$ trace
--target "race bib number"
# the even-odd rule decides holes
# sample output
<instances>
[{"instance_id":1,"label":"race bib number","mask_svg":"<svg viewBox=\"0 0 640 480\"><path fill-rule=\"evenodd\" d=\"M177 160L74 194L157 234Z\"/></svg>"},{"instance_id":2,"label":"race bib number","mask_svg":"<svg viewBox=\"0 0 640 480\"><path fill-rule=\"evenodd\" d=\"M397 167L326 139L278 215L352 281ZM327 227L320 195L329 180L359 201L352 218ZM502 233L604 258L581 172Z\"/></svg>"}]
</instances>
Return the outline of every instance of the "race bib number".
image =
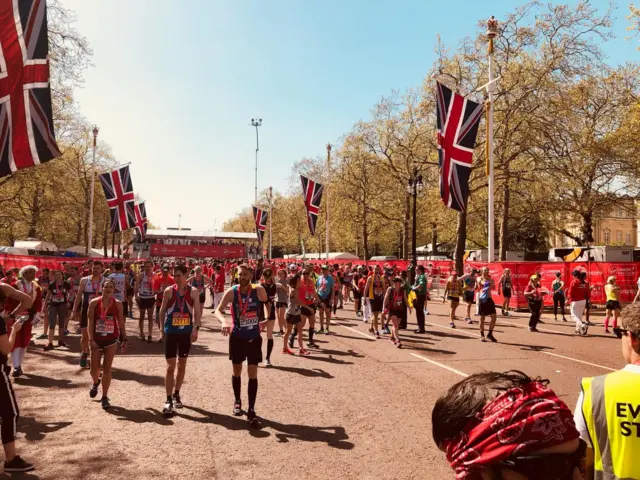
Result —
<instances>
[{"instance_id":1,"label":"race bib number","mask_svg":"<svg viewBox=\"0 0 640 480\"><path fill-rule=\"evenodd\" d=\"M395 304L396 308L400 309L403 305L403 300L401 299L397 300L396 300Z\"/></svg>"},{"instance_id":2,"label":"race bib number","mask_svg":"<svg viewBox=\"0 0 640 480\"><path fill-rule=\"evenodd\" d=\"M307 292L305 294L305 300L310 302L314 300L315 296L314 297L313 293Z\"/></svg>"},{"instance_id":3,"label":"race bib number","mask_svg":"<svg viewBox=\"0 0 640 480\"><path fill-rule=\"evenodd\" d=\"M177 327L182 327L190 325L191 321L190 315L186 313L182 313L176 312L172 314L172 326Z\"/></svg>"},{"instance_id":4,"label":"race bib number","mask_svg":"<svg viewBox=\"0 0 640 480\"><path fill-rule=\"evenodd\" d=\"M103 335L107 335L115 333L115 320L113 316L107 316L104 318L98 318L97 321L95 330L97 334Z\"/></svg>"},{"instance_id":5,"label":"race bib number","mask_svg":"<svg viewBox=\"0 0 640 480\"><path fill-rule=\"evenodd\" d=\"M62 303L65 301L64 296L64 294L60 292L55 292L52 297L52 301L55 303Z\"/></svg>"},{"instance_id":6,"label":"race bib number","mask_svg":"<svg viewBox=\"0 0 640 480\"><path fill-rule=\"evenodd\" d=\"M245 315L240 317L239 320L239 324L240 328L251 328L259 323L258 322L257 312L247 312Z\"/></svg>"},{"instance_id":7,"label":"race bib number","mask_svg":"<svg viewBox=\"0 0 640 480\"><path fill-rule=\"evenodd\" d=\"M383 289L378 287L374 288L374 294L377 295L382 295L383 293Z\"/></svg>"}]
</instances>

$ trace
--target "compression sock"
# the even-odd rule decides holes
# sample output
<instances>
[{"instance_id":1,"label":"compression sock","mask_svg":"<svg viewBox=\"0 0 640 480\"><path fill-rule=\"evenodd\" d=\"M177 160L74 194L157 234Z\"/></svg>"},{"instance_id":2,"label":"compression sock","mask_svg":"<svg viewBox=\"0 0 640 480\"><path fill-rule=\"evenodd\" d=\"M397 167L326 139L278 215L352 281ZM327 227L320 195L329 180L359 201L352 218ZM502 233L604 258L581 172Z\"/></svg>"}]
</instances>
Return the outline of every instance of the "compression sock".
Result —
<instances>
[{"instance_id":1,"label":"compression sock","mask_svg":"<svg viewBox=\"0 0 640 480\"><path fill-rule=\"evenodd\" d=\"M267 342L267 353L266 357L268 361L269 360L273 349L274 344L274 340L272 339L268 339Z\"/></svg>"},{"instance_id":2,"label":"compression sock","mask_svg":"<svg viewBox=\"0 0 640 480\"><path fill-rule=\"evenodd\" d=\"M258 386L258 378L250 378L248 382L248 392L249 406L249 410L255 410L255 404L257 396Z\"/></svg>"},{"instance_id":3,"label":"compression sock","mask_svg":"<svg viewBox=\"0 0 640 480\"><path fill-rule=\"evenodd\" d=\"M315 330L313 328L309 328L308 334L309 338L309 343L313 343L313 338L314 332Z\"/></svg>"},{"instance_id":4,"label":"compression sock","mask_svg":"<svg viewBox=\"0 0 640 480\"><path fill-rule=\"evenodd\" d=\"M237 377L232 375L232 383L235 399L236 402L240 402L241 394L241 377L239 376Z\"/></svg>"}]
</instances>

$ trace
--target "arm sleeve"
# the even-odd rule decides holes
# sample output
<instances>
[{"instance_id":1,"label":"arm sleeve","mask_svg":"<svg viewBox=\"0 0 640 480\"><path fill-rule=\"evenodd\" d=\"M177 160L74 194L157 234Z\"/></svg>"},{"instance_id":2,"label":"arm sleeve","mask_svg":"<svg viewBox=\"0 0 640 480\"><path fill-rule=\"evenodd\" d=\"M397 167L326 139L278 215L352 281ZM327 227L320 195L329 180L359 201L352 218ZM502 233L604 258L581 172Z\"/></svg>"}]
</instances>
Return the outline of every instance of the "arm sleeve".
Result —
<instances>
[{"instance_id":1,"label":"arm sleeve","mask_svg":"<svg viewBox=\"0 0 640 480\"><path fill-rule=\"evenodd\" d=\"M581 438L586 442L589 447L592 447L588 431L582 410L583 404L583 394L584 393L580 392L576 407L574 414L574 421Z\"/></svg>"}]
</instances>

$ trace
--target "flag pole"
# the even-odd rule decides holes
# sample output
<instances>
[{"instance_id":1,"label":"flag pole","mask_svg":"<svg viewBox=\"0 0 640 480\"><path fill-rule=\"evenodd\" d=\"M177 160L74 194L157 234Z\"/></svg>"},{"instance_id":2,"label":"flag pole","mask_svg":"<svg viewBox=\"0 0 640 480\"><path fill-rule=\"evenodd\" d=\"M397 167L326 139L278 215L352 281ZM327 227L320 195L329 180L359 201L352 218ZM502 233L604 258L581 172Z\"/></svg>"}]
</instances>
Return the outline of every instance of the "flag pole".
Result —
<instances>
[{"instance_id":1,"label":"flag pole","mask_svg":"<svg viewBox=\"0 0 640 480\"><path fill-rule=\"evenodd\" d=\"M270 186L269 189L269 249L268 256L269 260L272 260L272 205L273 201L272 200L273 196L272 191L272 186Z\"/></svg>"},{"instance_id":2,"label":"flag pole","mask_svg":"<svg viewBox=\"0 0 640 480\"><path fill-rule=\"evenodd\" d=\"M85 248L85 253L90 254L92 246L93 238L93 221L94 199L95 183L96 151L97 137L99 130L97 126L94 126L92 133L93 133L93 155L91 172L92 174L91 178L90 195L90 203L88 223L88 240L87 245Z\"/></svg>"},{"instance_id":3,"label":"flag pole","mask_svg":"<svg viewBox=\"0 0 640 480\"><path fill-rule=\"evenodd\" d=\"M489 65L488 69L489 81L487 88L488 95L487 118L487 146L488 168L488 262L493 262L495 258L495 233L494 196L494 158L493 127L493 119L494 107L493 103L496 86L494 79L494 39L498 33L498 23L493 15L487 22L487 29L486 34L488 42L488 55Z\"/></svg>"},{"instance_id":4,"label":"flag pole","mask_svg":"<svg viewBox=\"0 0 640 480\"><path fill-rule=\"evenodd\" d=\"M327 173L325 185L326 217L325 216L326 226L326 238L325 242L326 254L326 260L329 261L329 253L330 249L329 244L330 234L329 221L330 217L329 196L329 182L331 163L331 152L332 146L329 142L326 147L327 149L327 158L326 163Z\"/></svg>"}]
</instances>

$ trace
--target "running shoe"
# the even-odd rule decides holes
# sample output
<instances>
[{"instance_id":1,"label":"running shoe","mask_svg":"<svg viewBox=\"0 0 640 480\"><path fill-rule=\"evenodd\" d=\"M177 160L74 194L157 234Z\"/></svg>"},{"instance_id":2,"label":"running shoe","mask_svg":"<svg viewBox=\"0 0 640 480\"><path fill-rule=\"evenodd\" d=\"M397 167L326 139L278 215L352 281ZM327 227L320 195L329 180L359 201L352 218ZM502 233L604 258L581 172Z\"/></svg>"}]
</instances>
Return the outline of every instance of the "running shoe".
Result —
<instances>
[{"instance_id":1,"label":"running shoe","mask_svg":"<svg viewBox=\"0 0 640 480\"><path fill-rule=\"evenodd\" d=\"M326 328L324 333L327 335L330 335L330 330L327 328Z\"/></svg>"},{"instance_id":2,"label":"running shoe","mask_svg":"<svg viewBox=\"0 0 640 480\"><path fill-rule=\"evenodd\" d=\"M325 334L326 332L327 331L323 328L319 329L316 333L321 334Z\"/></svg>"},{"instance_id":3,"label":"running shoe","mask_svg":"<svg viewBox=\"0 0 640 480\"><path fill-rule=\"evenodd\" d=\"M391 332L388 326L385 326L383 330L384 333L390 335L391 333Z\"/></svg>"},{"instance_id":4,"label":"running shoe","mask_svg":"<svg viewBox=\"0 0 640 480\"><path fill-rule=\"evenodd\" d=\"M281 337L285 334L281 331L277 331L279 332L274 332L274 336L277 337Z\"/></svg>"},{"instance_id":5,"label":"running shoe","mask_svg":"<svg viewBox=\"0 0 640 480\"><path fill-rule=\"evenodd\" d=\"M375 333L376 339L380 339L381 337L380 333L377 331Z\"/></svg>"},{"instance_id":6,"label":"running shoe","mask_svg":"<svg viewBox=\"0 0 640 480\"><path fill-rule=\"evenodd\" d=\"M15 456L10 462L4 461L4 472L13 473L22 472L26 472L31 471L35 469L34 465L29 463L24 460L19 456Z\"/></svg>"},{"instance_id":7,"label":"running shoe","mask_svg":"<svg viewBox=\"0 0 640 480\"><path fill-rule=\"evenodd\" d=\"M369 333L374 333L374 331L373 327L372 327L368 329Z\"/></svg>"},{"instance_id":8,"label":"running shoe","mask_svg":"<svg viewBox=\"0 0 640 480\"><path fill-rule=\"evenodd\" d=\"M604 333L610 333L610 330L607 328L605 328Z\"/></svg>"},{"instance_id":9,"label":"running shoe","mask_svg":"<svg viewBox=\"0 0 640 480\"><path fill-rule=\"evenodd\" d=\"M397 342L396 341L394 338L389 338L389 342L395 345L396 345Z\"/></svg>"},{"instance_id":10,"label":"running shoe","mask_svg":"<svg viewBox=\"0 0 640 480\"><path fill-rule=\"evenodd\" d=\"M293 348L294 338L292 334L291 336L288 343L289 343L289 348Z\"/></svg>"},{"instance_id":11,"label":"running shoe","mask_svg":"<svg viewBox=\"0 0 640 480\"><path fill-rule=\"evenodd\" d=\"M271 367L271 364L270 359L265 359L264 364L265 367Z\"/></svg>"},{"instance_id":12,"label":"running shoe","mask_svg":"<svg viewBox=\"0 0 640 480\"><path fill-rule=\"evenodd\" d=\"M538 323L543 323L541 324L545 323L541 318L539 321L538 319Z\"/></svg>"},{"instance_id":13,"label":"running shoe","mask_svg":"<svg viewBox=\"0 0 640 480\"><path fill-rule=\"evenodd\" d=\"M70 331L67 329L65 329L64 332L64 336L68 336L70 335Z\"/></svg>"},{"instance_id":14,"label":"running shoe","mask_svg":"<svg viewBox=\"0 0 640 480\"><path fill-rule=\"evenodd\" d=\"M466 319L465 317L465 320L467 324L471 324L473 323L471 318L467 317Z\"/></svg>"},{"instance_id":15,"label":"running shoe","mask_svg":"<svg viewBox=\"0 0 640 480\"><path fill-rule=\"evenodd\" d=\"M481 335L481 342L486 342L485 336L483 335Z\"/></svg>"},{"instance_id":16,"label":"running shoe","mask_svg":"<svg viewBox=\"0 0 640 480\"><path fill-rule=\"evenodd\" d=\"M247 413L247 420L250 425L254 427L259 426L260 422L255 410L251 409L249 409Z\"/></svg>"},{"instance_id":17,"label":"running shoe","mask_svg":"<svg viewBox=\"0 0 640 480\"><path fill-rule=\"evenodd\" d=\"M531 332L535 332L535 333L539 332L537 328L533 327L529 327L529 331Z\"/></svg>"},{"instance_id":18,"label":"running shoe","mask_svg":"<svg viewBox=\"0 0 640 480\"><path fill-rule=\"evenodd\" d=\"M426 309L425 308L424 313L426 316L429 315L429 311Z\"/></svg>"},{"instance_id":19,"label":"running shoe","mask_svg":"<svg viewBox=\"0 0 640 480\"><path fill-rule=\"evenodd\" d=\"M48 337L48 335L43 333L44 334L41 334L37 337L35 338L39 340L47 339Z\"/></svg>"},{"instance_id":20,"label":"running shoe","mask_svg":"<svg viewBox=\"0 0 640 480\"><path fill-rule=\"evenodd\" d=\"M562 322L567 322L568 321L564 316L562 320L564 321Z\"/></svg>"},{"instance_id":21,"label":"running shoe","mask_svg":"<svg viewBox=\"0 0 640 480\"><path fill-rule=\"evenodd\" d=\"M302 347L299 351L299 355L304 356L306 356L310 355L310 352L307 350L303 348Z\"/></svg>"},{"instance_id":22,"label":"running shoe","mask_svg":"<svg viewBox=\"0 0 640 480\"><path fill-rule=\"evenodd\" d=\"M233 415L236 416L240 416L243 414L241 402L240 401L236 401L234 404L233 411Z\"/></svg>"},{"instance_id":23,"label":"running shoe","mask_svg":"<svg viewBox=\"0 0 640 480\"><path fill-rule=\"evenodd\" d=\"M174 413L174 409L173 402L169 400L167 400L162 411L164 417L169 417Z\"/></svg>"},{"instance_id":24,"label":"running shoe","mask_svg":"<svg viewBox=\"0 0 640 480\"><path fill-rule=\"evenodd\" d=\"M369 323L369 320L365 318L363 319L363 323Z\"/></svg>"},{"instance_id":25,"label":"running shoe","mask_svg":"<svg viewBox=\"0 0 640 480\"><path fill-rule=\"evenodd\" d=\"M150 334L148 337L147 335L147 343L152 343L152 338Z\"/></svg>"},{"instance_id":26,"label":"running shoe","mask_svg":"<svg viewBox=\"0 0 640 480\"><path fill-rule=\"evenodd\" d=\"M594 326L595 324L590 321L591 320L586 320L584 323L588 326Z\"/></svg>"},{"instance_id":27,"label":"running shoe","mask_svg":"<svg viewBox=\"0 0 640 480\"><path fill-rule=\"evenodd\" d=\"M496 339L493 335L492 332L489 332L487 336L487 339L494 343L498 341Z\"/></svg>"},{"instance_id":28,"label":"running shoe","mask_svg":"<svg viewBox=\"0 0 640 480\"><path fill-rule=\"evenodd\" d=\"M451 327L449 328L456 328L455 325L455 323L454 322L450 322L449 326Z\"/></svg>"},{"instance_id":29,"label":"running shoe","mask_svg":"<svg viewBox=\"0 0 640 480\"><path fill-rule=\"evenodd\" d=\"M141 342L142 341L144 342L146 339L145 335L142 332L140 335Z\"/></svg>"},{"instance_id":30,"label":"running shoe","mask_svg":"<svg viewBox=\"0 0 640 480\"><path fill-rule=\"evenodd\" d=\"M294 352L292 351L288 348L283 348L282 352L283 354L294 355Z\"/></svg>"},{"instance_id":31,"label":"running shoe","mask_svg":"<svg viewBox=\"0 0 640 480\"><path fill-rule=\"evenodd\" d=\"M89 392L90 398L94 398L97 396L98 392L98 388L101 382L100 378L97 383L93 384L93 385Z\"/></svg>"},{"instance_id":32,"label":"running shoe","mask_svg":"<svg viewBox=\"0 0 640 480\"><path fill-rule=\"evenodd\" d=\"M414 330L414 333L419 334L424 334L427 332L424 330L416 329L418 330Z\"/></svg>"},{"instance_id":33,"label":"running shoe","mask_svg":"<svg viewBox=\"0 0 640 480\"><path fill-rule=\"evenodd\" d=\"M12 376L15 377L19 377L23 375L23 371L21 367L19 366L17 367L15 367Z\"/></svg>"},{"instance_id":34,"label":"running shoe","mask_svg":"<svg viewBox=\"0 0 640 480\"><path fill-rule=\"evenodd\" d=\"M59 341L57 346L60 347L67 347L68 349L68 345L65 342L61 341Z\"/></svg>"},{"instance_id":35,"label":"running shoe","mask_svg":"<svg viewBox=\"0 0 640 480\"><path fill-rule=\"evenodd\" d=\"M501 315L504 316L505 316L505 312L503 308L501 311Z\"/></svg>"},{"instance_id":36,"label":"running shoe","mask_svg":"<svg viewBox=\"0 0 640 480\"><path fill-rule=\"evenodd\" d=\"M312 342L308 342L307 345L308 347L313 348L321 348L318 345Z\"/></svg>"},{"instance_id":37,"label":"running shoe","mask_svg":"<svg viewBox=\"0 0 640 480\"><path fill-rule=\"evenodd\" d=\"M181 401L181 399L179 393L174 393L172 396L172 400L174 407L179 409L182 408L183 408L183 404Z\"/></svg>"},{"instance_id":38,"label":"running shoe","mask_svg":"<svg viewBox=\"0 0 640 480\"><path fill-rule=\"evenodd\" d=\"M49 351L54 349L54 345L52 343L48 343L50 344L47 344L44 348L45 351Z\"/></svg>"},{"instance_id":39,"label":"running shoe","mask_svg":"<svg viewBox=\"0 0 640 480\"><path fill-rule=\"evenodd\" d=\"M110 401L109 403L109 398L105 396L103 396L100 403L101 403L102 408L105 409L105 410L110 408L111 406Z\"/></svg>"},{"instance_id":40,"label":"running shoe","mask_svg":"<svg viewBox=\"0 0 640 480\"><path fill-rule=\"evenodd\" d=\"M581 335L583 336L587 336L588 328L588 324L584 324L581 328Z\"/></svg>"},{"instance_id":41,"label":"running shoe","mask_svg":"<svg viewBox=\"0 0 640 480\"><path fill-rule=\"evenodd\" d=\"M399 342L396 344L397 348L402 348L402 346L401 342Z\"/></svg>"},{"instance_id":42,"label":"running shoe","mask_svg":"<svg viewBox=\"0 0 640 480\"><path fill-rule=\"evenodd\" d=\"M80 367L82 368L86 368L87 366L88 354L86 353L81 353L80 363Z\"/></svg>"}]
</instances>

